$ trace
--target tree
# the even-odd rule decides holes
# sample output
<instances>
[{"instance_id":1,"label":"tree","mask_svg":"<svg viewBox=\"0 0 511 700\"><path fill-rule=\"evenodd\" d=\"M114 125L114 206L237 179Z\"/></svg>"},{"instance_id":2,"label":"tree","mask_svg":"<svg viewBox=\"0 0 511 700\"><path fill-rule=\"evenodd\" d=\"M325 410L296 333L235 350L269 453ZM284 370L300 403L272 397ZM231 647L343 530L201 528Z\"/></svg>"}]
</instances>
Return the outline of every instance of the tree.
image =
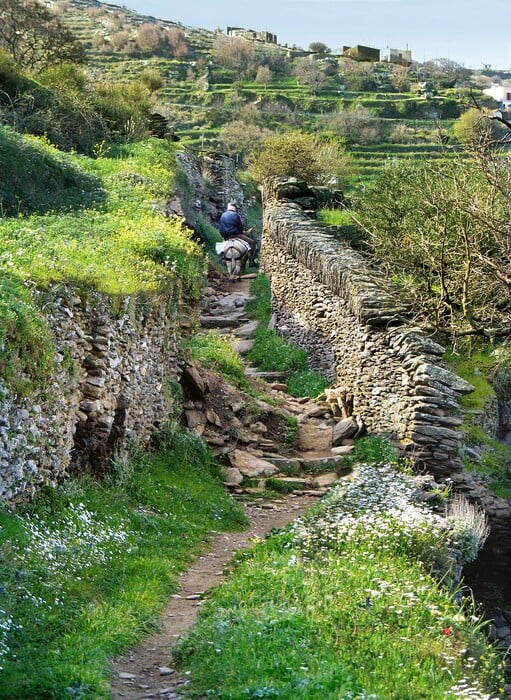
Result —
<instances>
[{"instance_id":1,"label":"tree","mask_svg":"<svg viewBox=\"0 0 511 700\"><path fill-rule=\"evenodd\" d=\"M85 61L85 51L82 45L68 28L63 24L58 15L36 0L0 0L0 47L7 51L23 69L32 70L38 70L48 65L68 61L79 63Z\"/></svg>"},{"instance_id":2,"label":"tree","mask_svg":"<svg viewBox=\"0 0 511 700\"><path fill-rule=\"evenodd\" d=\"M452 128L452 132L458 141L468 147L477 147L477 144L486 144L490 139L497 140L503 136L506 132L505 127L497 122L490 122L486 117L484 112L477 108L473 107L468 109L457 119Z\"/></svg>"},{"instance_id":3,"label":"tree","mask_svg":"<svg viewBox=\"0 0 511 700\"><path fill-rule=\"evenodd\" d=\"M303 57L296 60L293 72L300 83L308 86L310 91L315 96L326 80L325 72L317 62L306 57Z\"/></svg>"},{"instance_id":4,"label":"tree","mask_svg":"<svg viewBox=\"0 0 511 700\"><path fill-rule=\"evenodd\" d=\"M137 30L136 41L137 45L141 51L149 53L156 53L161 50L164 43L164 32L159 27L154 24L149 23L145 23Z\"/></svg>"},{"instance_id":5,"label":"tree","mask_svg":"<svg viewBox=\"0 0 511 700\"><path fill-rule=\"evenodd\" d=\"M487 142L452 159L419 163L391 163L354 205L359 213L358 220L367 233L378 267L390 278L395 280L413 311L431 328L451 335L476 334L492 337L511 334L511 181L510 158L500 153Z\"/></svg>"},{"instance_id":6,"label":"tree","mask_svg":"<svg viewBox=\"0 0 511 700\"><path fill-rule=\"evenodd\" d=\"M292 131L273 135L267 138L261 152L251 156L250 169L256 180L261 181L270 176L279 176L294 177L304 180L310 184L330 184L333 180L337 186L346 173L348 162L342 142L332 140L323 142L315 136L296 131Z\"/></svg>"},{"instance_id":7,"label":"tree","mask_svg":"<svg viewBox=\"0 0 511 700\"><path fill-rule=\"evenodd\" d=\"M235 37L226 37L221 35L213 42L213 47L212 54L214 58L220 65L235 71L240 76L247 75L253 70L256 60L255 50L252 44L246 39Z\"/></svg>"},{"instance_id":8,"label":"tree","mask_svg":"<svg viewBox=\"0 0 511 700\"><path fill-rule=\"evenodd\" d=\"M185 34L183 31L177 28L171 28L167 30L167 35L166 37L170 54L175 58L185 58L189 52L189 48Z\"/></svg>"},{"instance_id":9,"label":"tree","mask_svg":"<svg viewBox=\"0 0 511 700\"><path fill-rule=\"evenodd\" d=\"M318 41L314 41L316 42L311 42L309 45L309 51L314 53L323 54L327 54L331 52L331 50L327 45L322 42Z\"/></svg>"},{"instance_id":10,"label":"tree","mask_svg":"<svg viewBox=\"0 0 511 700\"><path fill-rule=\"evenodd\" d=\"M272 77L272 73L270 69L267 65L260 65L255 78L256 82L262 84L267 88L268 83L271 82Z\"/></svg>"},{"instance_id":11,"label":"tree","mask_svg":"<svg viewBox=\"0 0 511 700\"><path fill-rule=\"evenodd\" d=\"M248 123L242 120L233 120L221 128L218 137L219 142L229 155L238 155L243 161L250 153L255 154L261 150L265 141L272 134L269 130L252 123Z\"/></svg>"},{"instance_id":12,"label":"tree","mask_svg":"<svg viewBox=\"0 0 511 700\"><path fill-rule=\"evenodd\" d=\"M345 139L347 143L369 144L378 140L380 132L380 124L373 114L366 108L360 105L355 104L351 109L340 109L336 112L327 115L323 118L322 123L324 128Z\"/></svg>"}]
</instances>

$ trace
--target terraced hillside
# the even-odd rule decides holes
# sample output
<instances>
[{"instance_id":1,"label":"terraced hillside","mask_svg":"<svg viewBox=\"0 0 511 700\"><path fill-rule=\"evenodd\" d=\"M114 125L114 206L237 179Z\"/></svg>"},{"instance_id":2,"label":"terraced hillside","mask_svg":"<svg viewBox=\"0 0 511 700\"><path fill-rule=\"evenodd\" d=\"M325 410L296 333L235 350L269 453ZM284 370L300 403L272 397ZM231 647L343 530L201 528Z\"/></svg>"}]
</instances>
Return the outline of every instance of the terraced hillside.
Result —
<instances>
[{"instance_id":1,"label":"terraced hillside","mask_svg":"<svg viewBox=\"0 0 511 700\"><path fill-rule=\"evenodd\" d=\"M424 70L413 66L407 68L386 63L363 64L338 56L320 56L287 47L247 41L252 53L252 70L236 70L223 63L219 42L225 35L219 30L215 32L139 14L123 7L94 0L54 0L54 6L86 46L90 67L97 76L128 81L149 74L160 76L161 86L154 94L156 111L165 116L175 134L189 147L199 149L220 148L230 150L222 140L222 127L240 117L262 128L274 131L287 127L330 133L343 137L357 167L356 181L370 177L390 158L447 158L452 147L439 139L439 124L445 134L469 104L468 91L474 87L465 74L463 87L438 81L428 85L424 80ZM321 72L321 79L314 86L296 67L308 57ZM180 47L159 45L151 32L167 33L182 40ZM266 80L262 80L257 72L257 65L270 67ZM476 90L477 99L482 103L484 95Z\"/></svg>"}]
</instances>

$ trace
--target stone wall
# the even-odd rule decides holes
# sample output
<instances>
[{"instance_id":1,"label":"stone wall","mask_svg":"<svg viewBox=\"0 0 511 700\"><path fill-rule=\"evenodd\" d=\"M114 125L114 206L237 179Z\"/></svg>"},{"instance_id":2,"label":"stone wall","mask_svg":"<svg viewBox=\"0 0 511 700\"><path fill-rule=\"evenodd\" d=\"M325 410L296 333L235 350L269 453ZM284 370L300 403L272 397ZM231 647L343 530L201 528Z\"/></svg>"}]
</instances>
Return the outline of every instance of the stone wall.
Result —
<instances>
[{"instance_id":1,"label":"stone wall","mask_svg":"<svg viewBox=\"0 0 511 700\"><path fill-rule=\"evenodd\" d=\"M354 412L362 418L370 431L396 439L416 462L437 476L447 478L462 470L458 454L458 428L461 424L457 400L460 394L471 391L471 386L448 370L442 359L444 349L409 324L403 309L388 284L371 269L362 256L334 238L323 226L306 214L298 202L310 204L302 183L274 179L265 184L262 256L262 266L271 278L272 308L277 329L309 352L311 368L322 372L337 386L345 387L354 397Z\"/></svg>"},{"instance_id":2,"label":"stone wall","mask_svg":"<svg viewBox=\"0 0 511 700\"><path fill-rule=\"evenodd\" d=\"M263 194L264 213L261 261L263 269L271 278L273 320L277 330L308 351L311 368L324 373L334 385L344 388L354 396L354 413L360 416L371 432L397 440L417 466L447 482L485 510L491 523L491 535L486 550L497 580L508 582L511 558L511 500L493 495L483 477L474 475L465 470L458 455L462 419L458 404L459 395L472 391L471 385L449 371L442 359L444 349L411 325L390 286L367 263L361 255L329 234L328 229L309 216L314 203L315 190L302 183L277 178L266 182ZM484 424L488 417L480 416L480 425Z\"/></svg>"},{"instance_id":3,"label":"stone wall","mask_svg":"<svg viewBox=\"0 0 511 700\"><path fill-rule=\"evenodd\" d=\"M8 388L0 384L0 499L7 502L16 502L33 494L43 483L54 485L70 472L89 472L98 475L105 473L113 457L125 458L133 441L144 443L162 423L172 408L171 381L179 379L181 372L176 336L179 329L175 300L162 298L158 302L128 298L112 298L91 292L83 298L70 289L59 287L45 296L44 305L57 346L57 366L43 396L18 399L10 394Z\"/></svg>"}]
</instances>

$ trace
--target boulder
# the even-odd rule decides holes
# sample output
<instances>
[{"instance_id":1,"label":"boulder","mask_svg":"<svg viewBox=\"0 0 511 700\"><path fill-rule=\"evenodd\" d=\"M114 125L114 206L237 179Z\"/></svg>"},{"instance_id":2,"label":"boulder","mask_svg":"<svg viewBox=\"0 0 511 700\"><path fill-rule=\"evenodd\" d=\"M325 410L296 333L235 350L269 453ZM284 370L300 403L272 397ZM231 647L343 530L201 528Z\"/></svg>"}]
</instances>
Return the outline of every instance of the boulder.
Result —
<instances>
[{"instance_id":1,"label":"boulder","mask_svg":"<svg viewBox=\"0 0 511 700\"><path fill-rule=\"evenodd\" d=\"M223 476L223 483L227 486L237 486L243 482L243 476L237 468L233 467L225 467L222 472Z\"/></svg>"},{"instance_id":2,"label":"boulder","mask_svg":"<svg viewBox=\"0 0 511 700\"><path fill-rule=\"evenodd\" d=\"M330 450L332 443L332 427L327 425L315 423L308 421L304 421L298 425L298 443L301 450L308 451L317 451Z\"/></svg>"},{"instance_id":3,"label":"boulder","mask_svg":"<svg viewBox=\"0 0 511 700\"><path fill-rule=\"evenodd\" d=\"M333 428L332 445L334 447L341 445L344 440L349 439L355 436L359 430L359 426L354 416L351 416L338 422Z\"/></svg>"},{"instance_id":4,"label":"boulder","mask_svg":"<svg viewBox=\"0 0 511 700\"><path fill-rule=\"evenodd\" d=\"M239 470L242 475L249 478L266 477L272 476L278 472L278 469L268 461L257 457L248 452L237 449L229 454L229 459L233 467Z\"/></svg>"}]
</instances>

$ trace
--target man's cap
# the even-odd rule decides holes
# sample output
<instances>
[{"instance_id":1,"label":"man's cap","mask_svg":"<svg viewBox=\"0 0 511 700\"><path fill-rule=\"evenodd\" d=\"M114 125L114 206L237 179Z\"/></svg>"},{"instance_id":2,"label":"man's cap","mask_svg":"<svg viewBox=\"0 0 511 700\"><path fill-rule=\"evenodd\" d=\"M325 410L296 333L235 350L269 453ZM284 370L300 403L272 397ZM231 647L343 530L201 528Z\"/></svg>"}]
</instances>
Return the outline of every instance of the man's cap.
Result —
<instances>
[{"instance_id":1,"label":"man's cap","mask_svg":"<svg viewBox=\"0 0 511 700\"><path fill-rule=\"evenodd\" d=\"M229 202L226 209L236 211L237 209L237 204L234 202Z\"/></svg>"}]
</instances>

